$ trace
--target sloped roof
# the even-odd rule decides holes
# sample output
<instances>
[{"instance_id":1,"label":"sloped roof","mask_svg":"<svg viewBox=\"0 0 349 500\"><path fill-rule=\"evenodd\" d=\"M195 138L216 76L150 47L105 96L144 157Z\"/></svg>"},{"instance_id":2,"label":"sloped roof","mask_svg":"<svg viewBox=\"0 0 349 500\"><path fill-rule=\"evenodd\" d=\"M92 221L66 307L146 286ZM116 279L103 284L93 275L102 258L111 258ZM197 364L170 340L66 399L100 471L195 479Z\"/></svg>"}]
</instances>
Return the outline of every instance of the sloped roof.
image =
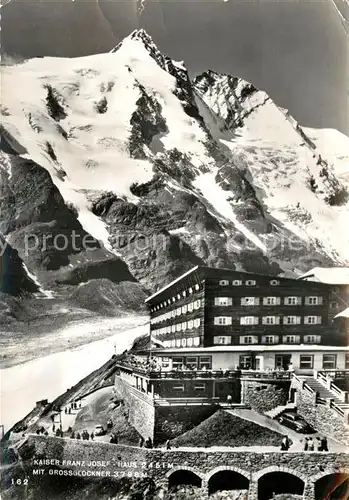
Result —
<instances>
[{"instance_id":1,"label":"sloped roof","mask_svg":"<svg viewBox=\"0 0 349 500\"><path fill-rule=\"evenodd\" d=\"M349 267L337 267L329 268L319 267L315 267L300 277L299 279L314 281L330 284L336 285L340 285L349 284Z\"/></svg>"},{"instance_id":2,"label":"sloped roof","mask_svg":"<svg viewBox=\"0 0 349 500\"><path fill-rule=\"evenodd\" d=\"M349 307L347 308L336 315L335 318L341 317L348 318L349 318Z\"/></svg>"}]
</instances>

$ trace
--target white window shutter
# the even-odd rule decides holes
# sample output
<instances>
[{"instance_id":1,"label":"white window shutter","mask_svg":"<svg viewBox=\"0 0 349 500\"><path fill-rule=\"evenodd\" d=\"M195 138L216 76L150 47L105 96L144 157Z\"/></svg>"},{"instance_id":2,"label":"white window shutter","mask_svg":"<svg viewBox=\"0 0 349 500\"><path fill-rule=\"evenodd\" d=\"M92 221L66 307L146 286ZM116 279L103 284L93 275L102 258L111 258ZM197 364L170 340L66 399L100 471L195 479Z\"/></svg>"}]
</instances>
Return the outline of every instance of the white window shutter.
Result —
<instances>
[{"instance_id":1,"label":"white window shutter","mask_svg":"<svg viewBox=\"0 0 349 500\"><path fill-rule=\"evenodd\" d=\"M280 297L276 297L276 305L280 305L281 303L281 298Z\"/></svg>"},{"instance_id":2,"label":"white window shutter","mask_svg":"<svg viewBox=\"0 0 349 500\"><path fill-rule=\"evenodd\" d=\"M215 297L215 304L216 306L220 305L220 298L219 297Z\"/></svg>"},{"instance_id":3,"label":"white window shutter","mask_svg":"<svg viewBox=\"0 0 349 500\"><path fill-rule=\"evenodd\" d=\"M232 299L230 296L228 299L228 305L231 306L232 304Z\"/></svg>"},{"instance_id":4,"label":"white window shutter","mask_svg":"<svg viewBox=\"0 0 349 500\"><path fill-rule=\"evenodd\" d=\"M302 297L297 297L297 305L302 305Z\"/></svg>"},{"instance_id":5,"label":"white window shutter","mask_svg":"<svg viewBox=\"0 0 349 500\"><path fill-rule=\"evenodd\" d=\"M309 297L305 297L305 305L309 305Z\"/></svg>"},{"instance_id":6,"label":"white window shutter","mask_svg":"<svg viewBox=\"0 0 349 500\"><path fill-rule=\"evenodd\" d=\"M254 317L254 324L257 325L258 325L259 321L259 317Z\"/></svg>"},{"instance_id":7,"label":"white window shutter","mask_svg":"<svg viewBox=\"0 0 349 500\"><path fill-rule=\"evenodd\" d=\"M322 322L322 318L323 317L319 316L317 318L317 324L321 324Z\"/></svg>"},{"instance_id":8,"label":"white window shutter","mask_svg":"<svg viewBox=\"0 0 349 500\"><path fill-rule=\"evenodd\" d=\"M254 305L259 305L260 304L260 300L259 297L255 297Z\"/></svg>"},{"instance_id":9,"label":"white window shutter","mask_svg":"<svg viewBox=\"0 0 349 500\"><path fill-rule=\"evenodd\" d=\"M319 296L321 297L318 297L318 305L322 305L323 303L323 297Z\"/></svg>"}]
</instances>

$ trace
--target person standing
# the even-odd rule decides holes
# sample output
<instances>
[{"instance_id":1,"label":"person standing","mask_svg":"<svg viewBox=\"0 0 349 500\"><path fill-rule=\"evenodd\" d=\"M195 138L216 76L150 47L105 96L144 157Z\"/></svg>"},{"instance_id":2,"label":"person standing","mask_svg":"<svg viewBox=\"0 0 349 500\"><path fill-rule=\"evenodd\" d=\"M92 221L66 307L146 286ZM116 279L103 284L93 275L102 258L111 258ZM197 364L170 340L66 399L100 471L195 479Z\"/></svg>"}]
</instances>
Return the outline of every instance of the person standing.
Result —
<instances>
[{"instance_id":1,"label":"person standing","mask_svg":"<svg viewBox=\"0 0 349 500\"><path fill-rule=\"evenodd\" d=\"M321 446L322 450L320 451L324 451L328 452L329 451L328 446L328 442L326 437L323 437L321 440Z\"/></svg>"},{"instance_id":2,"label":"person standing","mask_svg":"<svg viewBox=\"0 0 349 500\"><path fill-rule=\"evenodd\" d=\"M281 451L288 451L289 448L289 444L288 437L285 435L282 440L281 445Z\"/></svg>"},{"instance_id":3,"label":"person standing","mask_svg":"<svg viewBox=\"0 0 349 500\"><path fill-rule=\"evenodd\" d=\"M308 441L308 451L314 451L314 443L312 438L310 437Z\"/></svg>"},{"instance_id":4,"label":"person standing","mask_svg":"<svg viewBox=\"0 0 349 500\"><path fill-rule=\"evenodd\" d=\"M171 446L169 438L166 442L166 449L169 450L171 449Z\"/></svg>"}]
</instances>

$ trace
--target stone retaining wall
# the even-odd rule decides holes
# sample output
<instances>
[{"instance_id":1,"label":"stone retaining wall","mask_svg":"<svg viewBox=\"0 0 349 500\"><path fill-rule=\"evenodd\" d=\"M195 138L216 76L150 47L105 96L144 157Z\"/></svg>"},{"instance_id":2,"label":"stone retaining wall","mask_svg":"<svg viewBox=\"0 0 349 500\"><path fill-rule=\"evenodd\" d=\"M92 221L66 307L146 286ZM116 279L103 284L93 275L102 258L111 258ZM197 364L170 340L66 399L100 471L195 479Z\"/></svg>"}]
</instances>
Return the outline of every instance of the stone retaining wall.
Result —
<instances>
[{"instance_id":1,"label":"stone retaining wall","mask_svg":"<svg viewBox=\"0 0 349 500\"><path fill-rule=\"evenodd\" d=\"M297 389L296 401L299 414L303 416L307 422L315 428L319 433L332 438L349 446L349 427L348 423L344 417L340 415L334 410L330 408L329 404L325 405L316 404L316 394L302 388L302 381L294 379L292 383L292 387Z\"/></svg>"},{"instance_id":2,"label":"stone retaining wall","mask_svg":"<svg viewBox=\"0 0 349 500\"><path fill-rule=\"evenodd\" d=\"M151 401L147 402L146 397L142 398L133 393L130 389L130 385L119 377L115 377L115 381L114 390L115 394L118 398L122 399L126 410L129 424L134 427L145 440L150 437L154 441L155 415L155 408Z\"/></svg>"},{"instance_id":3,"label":"stone retaining wall","mask_svg":"<svg viewBox=\"0 0 349 500\"><path fill-rule=\"evenodd\" d=\"M253 409L262 413L273 409L278 406L282 406L286 404L289 397L290 381L278 381L272 382L270 381L266 382L255 380L241 379L241 401Z\"/></svg>"}]
</instances>

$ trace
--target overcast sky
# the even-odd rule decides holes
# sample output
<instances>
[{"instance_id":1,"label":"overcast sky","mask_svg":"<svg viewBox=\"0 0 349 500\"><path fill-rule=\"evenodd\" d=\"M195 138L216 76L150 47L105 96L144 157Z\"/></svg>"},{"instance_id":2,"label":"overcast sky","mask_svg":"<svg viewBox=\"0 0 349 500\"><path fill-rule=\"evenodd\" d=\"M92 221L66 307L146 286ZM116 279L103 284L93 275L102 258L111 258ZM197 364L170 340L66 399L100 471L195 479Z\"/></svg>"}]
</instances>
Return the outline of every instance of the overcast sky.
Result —
<instances>
[{"instance_id":1,"label":"overcast sky","mask_svg":"<svg viewBox=\"0 0 349 500\"><path fill-rule=\"evenodd\" d=\"M307 126L336 128L349 134L348 67L348 40L340 18L331 0L211 0L144 0L145 7L141 17L137 16L136 0L74 0L13 0L2 9L2 38L3 50L8 54L27 57L47 55L64 56L77 56L110 50L112 46L134 29L141 27L145 28L163 52L175 59L185 60L191 75L210 69L242 77L252 82L256 86L267 91L277 104L288 108L300 123Z\"/></svg>"}]
</instances>

